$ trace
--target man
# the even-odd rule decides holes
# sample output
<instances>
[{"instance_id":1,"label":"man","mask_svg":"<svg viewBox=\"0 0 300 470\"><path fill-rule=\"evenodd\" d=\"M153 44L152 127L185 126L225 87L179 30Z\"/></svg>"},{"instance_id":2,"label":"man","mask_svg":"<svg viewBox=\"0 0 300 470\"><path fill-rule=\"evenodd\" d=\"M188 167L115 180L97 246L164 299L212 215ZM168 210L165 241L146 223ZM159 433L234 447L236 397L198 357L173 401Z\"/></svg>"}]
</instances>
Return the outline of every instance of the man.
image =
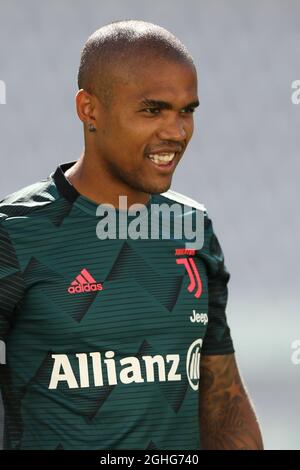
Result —
<instances>
[{"instance_id":1,"label":"man","mask_svg":"<svg viewBox=\"0 0 300 470\"><path fill-rule=\"evenodd\" d=\"M95 32L86 43L82 53L78 77L79 90L76 97L77 113L83 123L85 148L78 161L60 165L49 178L13 194L1 202L0 262L0 338L6 349L6 361L1 366L1 385L5 411L4 446L13 449L262 449L262 441L258 425L239 375L225 312L229 274L225 269L223 254L205 209L198 203L169 190L173 173L193 134L193 113L198 104L196 69L191 56L181 42L165 29L151 23L129 20L109 24ZM185 238L175 239L121 237L122 225L118 228L116 237L100 237L98 207L115 208L118 222L124 215L133 216L121 207L119 196L127 196L127 207L137 203L151 215L155 204L187 206L190 212L201 211L204 218L204 245L198 249L186 249Z\"/></svg>"}]
</instances>

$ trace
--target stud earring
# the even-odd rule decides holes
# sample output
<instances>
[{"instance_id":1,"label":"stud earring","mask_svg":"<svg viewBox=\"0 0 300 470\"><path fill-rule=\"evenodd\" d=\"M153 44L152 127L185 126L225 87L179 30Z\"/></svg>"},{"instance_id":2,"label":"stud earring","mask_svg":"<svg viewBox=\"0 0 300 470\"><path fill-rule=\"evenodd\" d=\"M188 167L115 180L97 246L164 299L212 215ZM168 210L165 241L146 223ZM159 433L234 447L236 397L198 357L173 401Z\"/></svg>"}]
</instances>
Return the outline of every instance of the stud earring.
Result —
<instances>
[{"instance_id":1,"label":"stud earring","mask_svg":"<svg viewBox=\"0 0 300 470\"><path fill-rule=\"evenodd\" d=\"M88 130L91 132L95 132L96 130L96 129L91 122L90 124L89 122L88 126Z\"/></svg>"}]
</instances>

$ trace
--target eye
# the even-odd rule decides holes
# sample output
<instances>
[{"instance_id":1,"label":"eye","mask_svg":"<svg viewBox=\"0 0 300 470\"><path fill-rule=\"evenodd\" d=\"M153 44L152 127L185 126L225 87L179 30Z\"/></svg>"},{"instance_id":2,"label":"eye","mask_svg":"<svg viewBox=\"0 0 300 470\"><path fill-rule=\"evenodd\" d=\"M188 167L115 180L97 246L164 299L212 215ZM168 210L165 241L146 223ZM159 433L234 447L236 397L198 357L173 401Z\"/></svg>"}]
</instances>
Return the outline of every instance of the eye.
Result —
<instances>
[{"instance_id":1,"label":"eye","mask_svg":"<svg viewBox=\"0 0 300 470\"><path fill-rule=\"evenodd\" d=\"M187 112L187 113L191 114L195 112L195 108L191 107L190 108L186 108L182 111L185 113Z\"/></svg>"},{"instance_id":2,"label":"eye","mask_svg":"<svg viewBox=\"0 0 300 470\"><path fill-rule=\"evenodd\" d=\"M142 111L144 111L149 114L159 114L160 110L160 108L156 108L152 107L153 108L146 108Z\"/></svg>"}]
</instances>

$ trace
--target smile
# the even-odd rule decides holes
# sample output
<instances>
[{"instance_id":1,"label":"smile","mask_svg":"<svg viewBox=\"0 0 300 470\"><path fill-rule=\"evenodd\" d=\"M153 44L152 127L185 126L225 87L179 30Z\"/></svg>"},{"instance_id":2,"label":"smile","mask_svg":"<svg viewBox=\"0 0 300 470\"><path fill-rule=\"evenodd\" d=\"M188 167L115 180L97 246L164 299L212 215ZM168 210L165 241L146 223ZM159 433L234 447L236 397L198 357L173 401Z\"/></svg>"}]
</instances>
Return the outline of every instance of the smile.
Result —
<instances>
[{"instance_id":1,"label":"smile","mask_svg":"<svg viewBox=\"0 0 300 470\"><path fill-rule=\"evenodd\" d=\"M175 153L174 152L172 153L156 154L152 154L148 155L148 159L149 157L154 163L159 165L166 166L170 164L174 158L175 157Z\"/></svg>"}]
</instances>

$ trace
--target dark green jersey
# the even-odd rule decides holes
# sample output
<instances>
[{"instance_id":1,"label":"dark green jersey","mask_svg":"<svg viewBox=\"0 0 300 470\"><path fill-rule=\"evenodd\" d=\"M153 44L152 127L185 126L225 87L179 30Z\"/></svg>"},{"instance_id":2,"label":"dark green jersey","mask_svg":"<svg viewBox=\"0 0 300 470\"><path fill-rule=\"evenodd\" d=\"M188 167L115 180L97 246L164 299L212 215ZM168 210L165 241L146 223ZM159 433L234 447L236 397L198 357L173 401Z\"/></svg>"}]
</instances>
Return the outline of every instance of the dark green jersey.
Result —
<instances>
[{"instance_id":1,"label":"dark green jersey","mask_svg":"<svg viewBox=\"0 0 300 470\"><path fill-rule=\"evenodd\" d=\"M99 221L96 204L78 193L66 179L63 172L74 163L60 165L50 177L9 196L0 202L0 339L6 348L5 364L0 365L0 384L5 408L4 449L163 449L180 450L201 448L198 410L200 355L228 354L234 351L225 312L229 274L225 268L223 254L208 216L204 213L204 246L198 250L186 250L185 239L130 239L99 239L96 234ZM172 191L151 197L151 203L172 205L176 199L193 208L198 204Z\"/></svg>"}]
</instances>

